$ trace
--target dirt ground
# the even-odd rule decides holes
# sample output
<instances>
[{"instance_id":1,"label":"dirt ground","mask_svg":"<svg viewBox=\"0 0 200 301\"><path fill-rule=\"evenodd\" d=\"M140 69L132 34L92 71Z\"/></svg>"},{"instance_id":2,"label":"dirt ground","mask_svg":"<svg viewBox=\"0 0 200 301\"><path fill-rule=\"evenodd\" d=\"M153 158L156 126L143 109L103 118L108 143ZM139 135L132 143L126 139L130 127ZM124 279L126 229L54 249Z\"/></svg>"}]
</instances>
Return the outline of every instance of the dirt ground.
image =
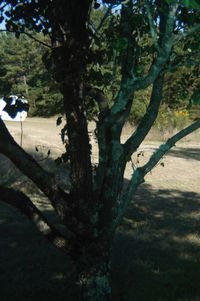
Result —
<instances>
[{"instance_id":1,"label":"dirt ground","mask_svg":"<svg viewBox=\"0 0 200 301\"><path fill-rule=\"evenodd\" d=\"M169 152L161 162L150 174L145 177L146 184L150 184L154 189L178 189L182 191L192 191L200 194L200 132L199 130L180 141L170 152ZM25 149L35 151L35 146L42 153L48 152L49 148L51 151L51 156L55 157L60 154L61 154L64 148L59 135L62 125L58 127L56 125L56 118L27 118L23 123L23 128L21 129L20 123L14 122L6 122L7 126L17 141L20 143L22 137L22 144ZM128 180L132 173L134 166L142 165L149 157L155 149L157 147L162 143L162 137L154 130L152 130L145 141L138 150L138 152L143 151L145 156L140 156L140 162L137 162L137 153L133 157L133 162L127 165L125 176ZM89 126L91 141L93 150L92 157L92 162L95 163L98 161L98 150L93 133L95 125L92 122ZM132 126L127 126L123 132L122 141L126 140L133 130Z\"/></svg>"}]
</instances>

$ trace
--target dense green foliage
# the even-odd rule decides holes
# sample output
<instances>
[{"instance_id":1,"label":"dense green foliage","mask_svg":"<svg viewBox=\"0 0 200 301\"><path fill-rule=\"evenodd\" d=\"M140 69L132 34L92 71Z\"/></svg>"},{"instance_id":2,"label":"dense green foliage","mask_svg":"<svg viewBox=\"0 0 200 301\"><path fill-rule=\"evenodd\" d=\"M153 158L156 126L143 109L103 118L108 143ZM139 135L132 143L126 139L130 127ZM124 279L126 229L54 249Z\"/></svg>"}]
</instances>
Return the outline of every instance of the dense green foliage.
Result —
<instances>
[{"instance_id":1,"label":"dense green foliage","mask_svg":"<svg viewBox=\"0 0 200 301\"><path fill-rule=\"evenodd\" d=\"M30 105L30 115L49 116L62 112L62 97L57 83L46 69L44 62L48 52L48 48L24 35L20 35L17 40L14 34L10 33L1 33L0 44L0 60L1 64L0 75L0 96L11 94L23 95L28 98ZM167 125L177 126L180 122L181 126L189 120L185 118L186 115L193 119L197 117L199 113L199 103L200 85L199 48L200 42L198 33L182 41L174 49L174 61L165 77L165 86L163 94L163 104L160 109L160 113L156 125L163 124L163 117ZM120 63L123 56L123 52L126 48L126 40L120 31L120 18L117 12L109 6L105 7L96 5L96 9L92 12L90 21L91 29L91 35L93 39L91 50L90 59L92 63L88 68L87 81L91 84L101 88L107 96L111 106L120 84L120 73L121 75ZM140 75L147 71L151 63L151 57L153 50L152 42L148 32L148 22L144 23L143 28L139 27L143 22L142 20L143 16L138 12L137 17L134 15L134 20L138 42L138 55L141 57L138 63L137 74ZM129 118L129 122L138 123L144 114L149 101L151 89L149 89L137 92ZM93 118L99 113L97 107L93 99L89 97L86 106L89 120ZM185 11L180 18L192 23L199 20L198 14L195 14L195 21L193 13L189 14ZM48 42L46 37L39 33L34 33L35 38L42 42ZM180 66L174 68L173 63ZM186 109L185 116L181 112ZM168 109L166 115L166 104ZM177 122L177 118L182 120Z\"/></svg>"},{"instance_id":2,"label":"dense green foliage","mask_svg":"<svg viewBox=\"0 0 200 301\"><path fill-rule=\"evenodd\" d=\"M176 127L180 128L188 123L189 119L194 119L198 117L200 112L200 77L199 54L200 40L198 30L195 34L175 43L172 56L164 79L164 85L163 98L156 124L159 129L171 127ZM126 51L127 41L120 29L120 17L118 13L119 6L115 6L118 1L103 1L111 6L102 7L93 12L91 19L92 29L95 33L95 37L92 50L93 58L93 64L89 72L89 81L102 89L108 97L110 105L112 105L120 84L121 72L121 61L123 58L123 52ZM141 13L141 7L136 3L135 13L133 21L135 29L135 37L137 46L136 65L136 72L138 76L142 76L142 74L147 73L150 67L154 48L148 26L148 21L145 16ZM149 87L145 90L136 92L129 119L130 122L136 124L140 121L144 114L148 105L151 93L151 88ZM192 8L199 8L198 1L183 1L183 4L191 9L190 11L183 8L179 16L176 31L183 30L190 28L200 20L200 13L194 12ZM94 56L96 61L94 66Z\"/></svg>"},{"instance_id":3,"label":"dense green foliage","mask_svg":"<svg viewBox=\"0 0 200 301\"><path fill-rule=\"evenodd\" d=\"M0 36L0 59L1 63L0 84L0 96L5 96L10 94L23 95L28 99L30 106L30 115L37 115L50 116L62 111L61 101L62 97L55 82L47 71L42 59L47 49L41 44L22 34L17 40L13 33L6 33L2 32ZM37 34L37 38L42 41L44 40L43 35Z\"/></svg>"}]
</instances>

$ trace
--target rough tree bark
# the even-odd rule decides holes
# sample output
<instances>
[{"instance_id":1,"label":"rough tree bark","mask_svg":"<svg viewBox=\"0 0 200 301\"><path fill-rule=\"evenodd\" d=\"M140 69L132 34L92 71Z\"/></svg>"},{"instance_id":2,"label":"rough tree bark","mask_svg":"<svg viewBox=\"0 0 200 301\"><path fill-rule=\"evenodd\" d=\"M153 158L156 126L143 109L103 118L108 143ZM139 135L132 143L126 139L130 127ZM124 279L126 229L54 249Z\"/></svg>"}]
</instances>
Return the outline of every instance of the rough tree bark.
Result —
<instances>
[{"instance_id":1,"label":"rough tree bark","mask_svg":"<svg viewBox=\"0 0 200 301\"><path fill-rule=\"evenodd\" d=\"M60 85L60 89L63 94L65 112L67 121L62 133L67 136L66 150L69 157L71 180L71 189L69 193L62 190L53 174L47 172L15 142L0 118L0 152L6 156L27 176L32 180L35 184L47 197L53 206L60 219L61 223L69 230L69 237L65 237L52 225L48 222L27 196L20 192L0 186L0 200L14 206L33 221L44 236L59 249L65 252L73 261L77 276L76 280L79 293L77 300L90 301L106 301L111 300L110 269L110 251L113 237L127 207L137 188L144 180L145 175L153 168L162 157L176 142L196 129L200 127L200 121L197 121L171 138L155 152L147 163L142 167L136 169L127 188L122 195L123 177L127 162L140 145L151 128L156 118L162 97L162 88L165 67L169 59L173 43L174 35L173 31L177 4L166 5L165 10L161 9L161 2L157 1L160 22L158 34L155 30L148 5L146 6L149 23L156 51L154 58L147 74L142 77L135 76L135 67L138 63L136 54L138 47L136 37L132 23L133 13L133 6L130 0L122 6L120 29L121 35L127 39L127 47L123 49L121 69L121 83L113 106L109 108L106 96L98 88L89 86L85 80L85 74L87 70L89 46L89 37L88 20L92 3L90 0L82 1L78 0L66 1L51 1L49 11L39 6L40 20L47 20L50 27L52 47L46 60L47 67ZM120 140L122 129L129 114L135 91L148 87L152 84L152 93L147 111L137 128L123 145ZM97 136L99 148L99 164L94 176L90 157L91 151L85 113L85 98L88 94L95 99L99 106L99 119L97 125ZM25 11L21 11L21 18L24 18ZM15 7L13 6L13 16L15 16ZM19 16L20 9L16 12Z\"/></svg>"}]
</instances>

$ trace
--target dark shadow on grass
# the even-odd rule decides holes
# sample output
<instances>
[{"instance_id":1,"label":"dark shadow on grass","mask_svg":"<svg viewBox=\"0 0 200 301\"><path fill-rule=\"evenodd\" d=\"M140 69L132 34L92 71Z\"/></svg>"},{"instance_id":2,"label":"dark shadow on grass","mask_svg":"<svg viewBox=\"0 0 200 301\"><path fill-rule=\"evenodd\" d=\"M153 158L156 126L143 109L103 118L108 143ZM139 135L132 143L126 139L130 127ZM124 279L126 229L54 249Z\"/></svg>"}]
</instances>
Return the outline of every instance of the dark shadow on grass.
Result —
<instances>
[{"instance_id":1,"label":"dark shadow on grass","mask_svg":"<svg viewBox=\"0 0 200 301\"><path fill-rule=\"evenodd\" d=\"M200 290L200 195L192 192L184 192L176 190L161 190L155 191L148 185L143 185L138 192L134 200L130 205L122 224L119 228L114 244L113 249L112 273L114 296L114 301L195 301L199 300Z\"/></svg>"},{"instance_id":2,"label":"dark shadow on grass","mask_svg":"<svg viewBox=\"0 0 200 301\"><path fill-rule=\"evenodd\" d=\"M196 148L189 147L191 148L185 147L176 147L171 150L170 151L167 155L171 156L176 157L187 159L197 160L200 161L200 148L194 147Z\"/></svg>"},{"instance_id":3,"label":"dark shadow on grass","mask_svg":"<svg viewBox=\"0 0 200 301\"><path fill-rule=\"evenodd\" d=\"M119 228L113 245L112 258L112 273L114 297L113 301L196 301L200 299L200 195L193 192L186 192L175 190L155 190L149 185L143 184L129 207L123 222ZM48 243L44 239L29 220L25 218L15 209L4 204L0 203L0 301L7 301L56 301L66 300L74 301L73 292L73 276L71 264L67 257L58 251ZM5 161L5 165L1 164L1 173L5 176L6 169L12 173L7 175L8 184L20 189L25 187L24 178L13 169L9 169L8 161ZM45 214L56 222L54 214L46 206L40 193L38 203L42 207ZM34 188L28 186L28 194L36 193Z\"/></svg>"},{"instance_id":4,"label":"dark shadow on grass","mask_svg":"<svg viewBox=\"0 0 200 301\"><path fill-rule=\"evenodd\" d=\"M11 207L0 202L0 301L36 301L51 301L76 300L73 295L75 290L73 288L73 273L72 266L69 260L65 255L58 251L46 241L31 222L25 217L21 215L18 211ZM45 210L45 214L52 218L52 213Z\"/></svg>"},{"instance_id":5,"label":"dark shadow on grass","mask_svg":"<svg viewBox=\"0 0 200 301\"><path fill-rule=\"evenodd\" d=\"M26 193L34 195L34 194L43 196L40 190L35 186L33 182L20 172L9 159L4 156L5 155L0 154L0 184L8 187L11 186L16 189L21 190ZM67 164L63 164L59 165L55 163L55 158L47 157L45 153L43 159L41 154L38 155L36 151L28 150L27 152L32 155L35 160L46 170L51 172L55 174L57 180L61 188L65 190L69 189L69 169Z\"/></svg>"},{"instance_id":6,"label":"dark shadow on grass","mask_svg":"<svg viewBox=\"0 0 200 301\"><path fill-rule=\"evenodd\" d=\"M63 254L57 250L46 241L38 231L33 223L19 213L15 208L0 202L0 300L3 301L57 301L70 300L75 301L73 282L73 275L72 266L68 258ZM20 172L8 159L0 154L0 183L8 187L13 187L14 189L21 190L30 196L34 202L52 222L58 226L59 220L49 205L49 203L42 193L35 186L32 182L23 175ZM55 171L56 167L53 159L48 159L41 163L49 170ZM59 229L63 232L63 227Z\"/></svg>"}]
</instances>

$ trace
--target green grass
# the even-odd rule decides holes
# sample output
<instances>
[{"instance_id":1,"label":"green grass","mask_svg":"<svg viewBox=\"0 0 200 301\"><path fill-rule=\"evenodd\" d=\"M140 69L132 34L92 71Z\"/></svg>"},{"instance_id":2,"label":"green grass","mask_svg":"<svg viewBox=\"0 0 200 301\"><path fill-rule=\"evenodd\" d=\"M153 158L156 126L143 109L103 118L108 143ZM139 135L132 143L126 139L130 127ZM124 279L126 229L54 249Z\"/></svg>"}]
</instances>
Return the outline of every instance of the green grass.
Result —
<instances>
[{"instance_id":1,"label":"green grass","mask_svg":"<svg viewBox=\"0 0 200 301\"><path fill-rule=\"evenodd\" d=\"M200 199L200 195L192 192L183 192L176 190L166 190L154 191L150 185L143 185L129 208L125 219L118 232L113 249L113 276L115 301L174 301L195 301L200 300L200 221L199 217Z\"/></svg>"},{"instance_id":2,"label":"green grass","mask_svg":"<svg viewBox=\"0 0 200 301\"><path fill-rule=\"evenodd\" d=\"M6 205L0 204L0 288L0 300L3 301L27 300L25 301L40 300L64 300L66 295L69 299L71 287L70 262L63 254L59 252L47 242L43 238L37 231L34 226L30 222L14 209ZM45 213L49 215L49 211Z\"/></svg>"},{"instance_id":3,"label":"green grass","mask_svg":"<svg viewBox=\"0 0 200 301\"><path fill-rule=\"evenodd\" d=\"M114 301L200 301L200 295L200 197L198 193L167 189L157 190L150 185L144 184L140 189L128 209L123 222L120 226L113 244L112 255L112 273ZM72 283L73 277L69 260L43 239L32 223L13 208L0 202L0 301L7 301L53 301L66 300L73 301L72 293L73 289ZM0 180L16 188L21 188L32 197L48 217L54 219L51 209L46 205L44 197L35 190L34 186L24 177L6 160L1 158ZM8 167L9 173L5 172Z\"/></svg>"}]
</instances>

